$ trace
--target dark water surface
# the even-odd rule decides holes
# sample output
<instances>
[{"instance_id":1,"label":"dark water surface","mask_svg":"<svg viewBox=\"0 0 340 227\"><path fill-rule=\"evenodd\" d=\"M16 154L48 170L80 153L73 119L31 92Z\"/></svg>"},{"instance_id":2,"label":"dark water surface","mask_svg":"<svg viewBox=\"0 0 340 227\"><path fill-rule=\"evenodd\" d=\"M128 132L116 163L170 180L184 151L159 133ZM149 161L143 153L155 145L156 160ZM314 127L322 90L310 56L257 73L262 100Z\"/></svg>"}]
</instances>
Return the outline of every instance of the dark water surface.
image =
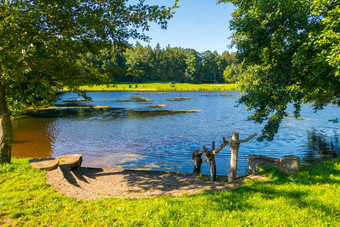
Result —
<instances>
[{"instance_id":1,"label":"dark water surface","mask_svg":"<svg viewBox=\"0 0 340 227\"><path fill-rule=\"evenodd\" d=\"M255 132L260 133L263 126L245 120L249 115L244 106L234 107L239 96L238 92L203 92L89 92L88 95L93 98L93 102L68 102L64 101L80 98L74 93L67 93L61 94L57 105L63 106L78 105L83 106L90 105L109 106L109 108L89 109L74 109L58 110L41 112L34 116L13 120L14 137L13 150L13 157L52 157L70 154L83 154L83 166L94 167L134 169L145 169L182 172L189 173L193 170L192 152L204 145L210 148L212 141L216 141L216 147L222 143L222 136L225 136L227 140L231 139L232 132L240 132L240 139L244 139ZM309 163L329 158L336 157L339 153L340 123L329 122L330 119L339 118L340 107L329 106L315 114L310 106L304 105L302 109L302 119L286 118L273 142L257 142L255 138L247 143L241 144L239 153L238 174L245 175L247 166L246 157L250 154L256 154L279 158L284 155L296 155L302 158L302 162ZM230 151L228 146L216 156L217 175L227 175L230 159ZM128 99L134 96L139 96L152 100L147 102L124 102L117 99ZM202 163L202 173L209 174L209 163ZM177 113L171 110L202 110L201 112L183 113ZM168 100L177 97L187 97L192 98L179 101L172 101ZM150 108L160 104L166 104L164 108Z\"/></svg>"}]
</instances>

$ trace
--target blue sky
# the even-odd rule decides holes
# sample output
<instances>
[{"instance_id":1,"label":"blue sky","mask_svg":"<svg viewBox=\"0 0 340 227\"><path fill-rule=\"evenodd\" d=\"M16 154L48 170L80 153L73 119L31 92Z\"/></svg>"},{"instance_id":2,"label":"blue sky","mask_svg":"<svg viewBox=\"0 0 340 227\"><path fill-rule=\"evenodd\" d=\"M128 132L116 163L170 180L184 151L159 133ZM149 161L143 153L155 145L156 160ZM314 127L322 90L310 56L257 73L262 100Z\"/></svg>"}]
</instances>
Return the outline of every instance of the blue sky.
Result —
<instances>
[{"instance_id":1,"label":"blue sky","mask_svg":"<svg viewBox=\"0 0 340 227\"><path fill-rule=\"evenodd\" d=\"M229 37L231 35L231 31L229 29L229 21L232 17L231 15L234 10L233 4L228 3L217 4L217 0L179 0L179 8L175 9L175 16L169 21L167 30L162 30L157 24L152 24L150 30L145 33L153 39L148 43L140 42L144 45L149 45L154 48L158 42L164 49L168 44L172 47L192 48L200 52L206 51L207 50L216 51L221 54L224 51L235 52L235 48L231 49L227 46L231 43ZM173 4L174 0L147 0L146 3L149 4L169 5Z\"/></svg>"}]
</instances>

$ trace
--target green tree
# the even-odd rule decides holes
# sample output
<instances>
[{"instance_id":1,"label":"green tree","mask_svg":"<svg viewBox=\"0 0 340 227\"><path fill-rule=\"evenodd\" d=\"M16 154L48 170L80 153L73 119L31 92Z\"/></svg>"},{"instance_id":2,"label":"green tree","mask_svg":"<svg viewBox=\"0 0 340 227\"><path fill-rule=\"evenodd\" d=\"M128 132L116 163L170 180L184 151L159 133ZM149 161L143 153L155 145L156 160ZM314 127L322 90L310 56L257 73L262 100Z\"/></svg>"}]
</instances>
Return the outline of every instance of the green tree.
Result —
<instances>
[{"instance_id":1,"label":"green tree","mask_svg":"<svg viewBox=\"0 0 340 227\"><path fill-rule=\"evenodd\" d=\"M179 48L176 47L172 48L168 45L165 50L163 52L163 56L161 65L162 69L162 75L164 79L164 81L168 80L169 81L177 81L181 82L184 80L184 76L186 65L185 59L186 57L184 52L183 49Z\"/></svg>"},{"instance_id":2,"label":"green tree","mask_svg":"<svg viewBox=\"0 0 340 227\"><path fill-rule=\"evenodd\" d=\"M223 77L225 81L225 83L235 83L239 81L239 77L241 76L243 72L242 73L243 67L243 63L239 63L241 64L234 64L228 65L225 69L223 73Z\"/></svg>"},{"instance_id":3,"label":"green tree","mask_svg":"<svg viewBox=\"0 0 340 227\"><path fill-rule=\"evenodd\" d=\"M226 63L226 65L236 64L237 62L237 60L236 53L230 53L226 51L222 53L221 57Z\"/></svg>"},{"instance_id":4,"label":"green tree","mask_svg":"<svg viewBox=\"0 0 340 227\"><path fill-rule=\"evenodd\" d=\"M143 61L143 48L141 44L137 42L136 46L132 48L127 49L125 53L126 63L127 68L128 72L128 75L132 76L133 80L136 81L140 81L142 80L142 76L145 74L144 68L145 69Z\"/></svg>"},{"instance_id":5,"label":"green tree","mask_svg":"<svg viewBox=\"0 0 340 227\"><path fill-rule=\"evenodd\" d=\"M186 56L185 60L186 64L185 75L185 81L188 82L198 82L199 80L199 73L201 66L201 59L200 55L196 50L192 49L185 49L184 51Z\"/></svg>"},{"instance_id":6,"label":"green tree","mask_svg":"<svg viewBox=\"0 0 340 227\"><path fill-rule=\"evenodd\" d=\"M159 80L161 77L162 70L161 67L161 61L163 53L163 50L161 48L159 43L157 43L157 44L153 51L154 53L154 62L153 67L154 65L153 74L153 80Z\"/></svg>"},{"instance_id":7,"label":"green tree","mask_svg":"<svg viewBox=\"0 0 340 227\"><path fill-rule=\"evenodd\" d=\"M71 89L77 90L80 85L86 84L101 84L111 82L111 76L95 64L88 58L83 57L88 53L96 55L104 48L119 47L127 47L129 38L144 40L148 40L144 33L149 27L149 22L153 21L165 29L168 19L172 18L172 9L176 7L176 0L174 7L168 8L157 6L145 5L143 0L132 3L127 0L115 0L101 1L89 0L85 1L11 0L1 0L0 5L0 163L11 161L11 127L7 100L11 109L25 108L31 106L46 104L53 99L55 88L67 86Z\"/></svg>"},{"instance_id":8,"label":"green tree","mask_svg":"<svg viewBox=\"0 0 340 227\"><path fill-rule=\"evenodd\" d=\"M292 102L294 106L294 116L298 117L300 113L300 107L302 103L313 103L315 110L321 109L329 103L340 104L340 4L339 0L314 0L310 1L292 0L222 0L218 2L231 2L236 6L231 23L231 28L234 32L232 38L232 43L237 46L239 62L244 60L244 69L239 86L243 94L239 102L246 104L249 110L253 110L253 114L248 118L259 123L266 122L260 140L265 139L272 140L279 127L281 122L287 115L287 105Z\"/></svg>"},{"instance_id":9,"label":"green tree","mask_svg":"<svg viewBox=\"0 0 340 227\"><path fill-rule=\"evenodd\" d=\"M144 78L142 78L146 81L150 81L156 78L153 77L154 73L154 60L155 58L154 53L152 48L148 45L148 46L142 48L142 62L144 66Z\"/></svg>"},{"instance_id":10,"label":"green tree","mask_svg":"<svg viewBox=\"0 0 340 227\"><path fill-rule=\"evenodd\" d=\"M215 50L214 52L208 51L206 51L202 53L202 70L204 75L203 80L204 82L208 82L211 83L217 76L219 65L219 63L220 59L218 54Z\"/></svg>"},{"instance_id":11,"label":"green tree","mask_svg":"<svg viewBox=\"0 0 340 227\"><path fill-rule=\"evenodd\" d=\"M96 65L102 72L106 72L110 74L113 79L114 77L114 81L118 82L124 80L124 76L127 72L125 60L123 53L124 49L118 49L113 46L110 49L106 48L100 51L98 55L95 55L89 52L85 56L86 61L89 61Z\"/></svg>"},{"instance_id":12,"label":"green tree","mask_svg":"<svg viewBox=\"0 0 340 227\"><path fill-rule=\"evenodd\" d=\"M225 69L223 73L223 77L225 81L225 83L232 83L233 81L234 72L233 65L228 65Z\"/></svg>"}]
</instances>

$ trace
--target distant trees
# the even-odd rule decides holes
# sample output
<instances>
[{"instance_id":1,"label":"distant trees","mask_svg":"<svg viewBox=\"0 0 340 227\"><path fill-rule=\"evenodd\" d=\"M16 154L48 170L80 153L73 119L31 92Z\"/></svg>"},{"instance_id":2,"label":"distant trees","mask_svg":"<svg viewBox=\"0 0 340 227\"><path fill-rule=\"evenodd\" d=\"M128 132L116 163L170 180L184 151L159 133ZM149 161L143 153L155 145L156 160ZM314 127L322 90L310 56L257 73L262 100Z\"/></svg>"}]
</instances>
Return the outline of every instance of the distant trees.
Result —
<instances>
[{"instance_id":1,"label":"distant trees","mask_svg":"<svg viewBox=\"0 0 340 227\"><path fill-rule=\"evenodd\" d=\"M114 48L103 50L101 55L96 58L92 58L92 62L100 67L105 72L112 68L112 76L116 82L126 82L130 81L139 82L155 81L174 82L205 83L213 83L216 79L216 82L221 83L225 82L229 83L233 83L237 81L237 72L236 53L231 53L225 52L221 55L216 52L207 51L200 53L193 49L185 49L177 47L172 47L168 46L163 50L158 43L154 49L149 46L142 46L139 42L128 50L121 50ZM236 69L225 80L224 72L227 67L232 67Z\"/></svg>"}]
</instances>

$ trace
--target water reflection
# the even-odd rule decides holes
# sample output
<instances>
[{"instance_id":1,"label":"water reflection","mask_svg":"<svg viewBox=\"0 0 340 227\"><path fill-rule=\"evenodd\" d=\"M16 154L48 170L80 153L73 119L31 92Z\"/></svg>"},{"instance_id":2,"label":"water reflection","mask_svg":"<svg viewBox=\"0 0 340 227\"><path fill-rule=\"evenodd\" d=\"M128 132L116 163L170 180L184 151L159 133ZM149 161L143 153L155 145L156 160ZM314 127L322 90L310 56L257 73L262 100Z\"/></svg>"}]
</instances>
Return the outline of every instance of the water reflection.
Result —
<instances>
[{"instance_id":1,"label":"water reflection","mask_svg":"<svg viewBox=\"0 0 340 227\"><path fill-rule=\"evenodd\" d=\"M51 157L53 151L52 149L52 145L55 138L55 134L56 132L54 126L56 119L52 118L32 118L29 117L25 118L12 120L13 134L12 153L13 157L35 157L40 158L47 157Z\"/></svg>"},{"instance_id":2,"label":"water reflection","mask_svg":"<svg viewBox=\"0 0 340 227\"><path fill-rule=\"evenodd\" d=\"M108 117L113 118L123 116L127 115L126 114L126 110L123 108L109 108L105 107L101 108L88 106L82 106L72 107L68 106L68 108L64 108L60 106L56 108L52 109L40 110L36 112L32 112L30 115L37 118L80 118L84 119L88 118L99 117L107 118Z\"/></svg>"},{"instance_id":3,"label":"water reflection","mask_svg":"<svg viewBox=\"0 0 340 227\"><path fill-rule=\"evenodd\" d=\"M308 131L307 136L307 148L308 148L304 156L304 162L307 163L314 163L338 157L340 153L339 133L334 131L330 133L326 131L318 130L315 129L311 131Z\"/></svg>"},{"instance_id":4,"label":"water reflection","mask_svg":"<svg viewBox=\"0 0 340 227\"><path fill-rule=\"evenodd\" d=\"M166 158L152 157L148 157L147 155L135 154L127 154L124 152L108 155L105 159L101 159L94 162L85 162L86 166L92 167L101 166L105 166L109 168L127 169L146 170L161 171L165 171L180 172L182 167L186 164L191 164L189 160L185 160L181 163L177 163L173 161L169 162Z\"/></svg>"},{"instance_id":5,"label":"water reflection","mask_svg":"<svg viewBox=\"0 0 340 227\"><path fill-rule=\"evenodd\" d=\"M88 106L84 106L71 108L72 107L65 108L58 106L57 108L42 110L35 112L30 113L30 116L41 118L78 118L81 120L92 118L107 120L114 119L119 117L121 118L125 117L130 118L140 118L155 117L159 116L180 114L187 113L194 113L202 111L200 110L178 110L160 109L156 109L152 106L145 108L128 109L122 108L117 108L105 107L101 108Z\"/></svg>"},{"instance_id":6,"label":"water reflection","mask_svg":"<svg viewBox=\"0 0 340 227\"><path fill-rule=\"evenodd\" d=\"M128 110L128 117L131 118L144 118L161 116L170 115L180 114L187 113L193 113L200 112L200 110L159 110L141 109L138 109L134 110Z\"/></svg>"},{"instance_id":7,"label":"water reflection","mask_svg":"<svg viewBox=\"0 0 340 227\"><path fill-rule=\"evenodd\" d=\"M139 95L134 92L89 92L88 95L93 98L93 102L84 101L70 102L63 101L77 98L76 93L64 93L56 103L60 107L37 112L34 116L13 120L13 129L14 133L13 152L14 157L51 157L79 153L84 155L84 166L105 168L116 167L136 169L145 168L153 170L174 171L188 173L192 172L193 166L190 154L197 149L202 149L203 145L210 147L212 140L218 144L223 135L228 141L234 131L238 131L241 138L245 138L256 132L260 133L262 126L246 120L249 115L244 106L234 107L239 96L238 92L229 92L234 96L220 96L226 92L208 92L171 92L160 94L153 92L143 95L153 100L149 102L120 102L116 99L128 99L132 96ZM337 117L340 108L328 107L314 115L312 108L302 105L302 115L306 120L301 120L290 118L284 120L274 141L270 142L259 143L254 139L242 145L239 152L238 175L245 174L247 166L246 158L250 154L256 154L279 158L285 155L296 155L300 157L302 162L309 163L321 158L334 157L339 154L339 123L332 123L327 120ZM217 175L227 175L230 161L230 152L228 146L216 156ZM182 102L173 102L168 100L175 97L192 97ZM209 174L209 166L206 162L202 167L202 173ZM182 110L203 110L200 112L186 113ZM150 108L156 106L161 106L166 108Z\"/></svg>"}]
</instances>

